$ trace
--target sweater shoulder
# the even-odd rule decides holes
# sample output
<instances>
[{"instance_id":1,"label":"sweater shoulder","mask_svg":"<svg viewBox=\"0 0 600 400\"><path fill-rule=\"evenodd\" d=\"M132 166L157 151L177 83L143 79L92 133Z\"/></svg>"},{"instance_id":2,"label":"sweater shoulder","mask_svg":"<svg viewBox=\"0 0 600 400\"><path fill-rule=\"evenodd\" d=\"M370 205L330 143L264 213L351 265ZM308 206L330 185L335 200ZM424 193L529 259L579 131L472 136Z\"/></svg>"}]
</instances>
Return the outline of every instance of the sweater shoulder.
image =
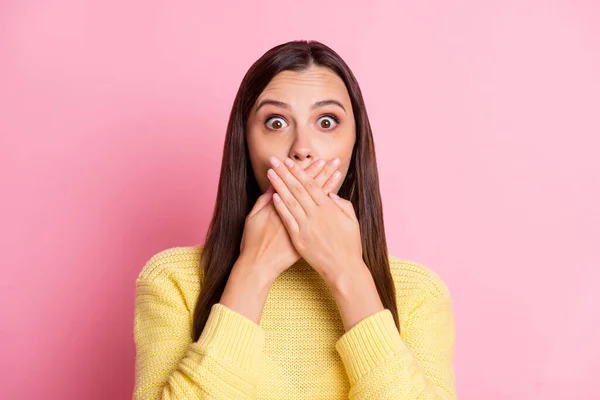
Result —
<instances>
[{"instance_id":1,"label":"sweater shoulder","mask_svg":"<svg viewBox=\"0 0 600 400\"><path fill-rule=\"evenodd\" d=\"M153 255L147 260L138 275L137 280L152 283L166 279L171 280L184 281L190 283L200 283L202 276L202 271L200 263L204 245L196 245L194 246L181 246L164 249Z\"/></svg>"},{"instance_id":2,"label":"sweater shoulder","mask_svg":"<svg viewBox=\"0 0 600 400\"><path fill-rule=\"evenodd\" d=\"M397 307L400 320L404 322L408 321L409 316L415 312L416 310L433 302L442 302L451 305L452 301L450 290L439 274L421 263L415 261L403 259L390 255L389 260L390 270L395 286Z\"/></svg>"},{"instance_id":3,"label":"sweater shoulder","mask_svg":"<svg viewBox=\"0 0 600 400\"><path fill-rule=\"evenodd\" d=\"M430 294L435 295L445 294L449 292L448 287L440 275L430 268L423 264L415 261L404 259L389 255L390 270L395 283L403 289L415 289L421 291L425 290L431 292Z\"/></svg>"}]
</instances>

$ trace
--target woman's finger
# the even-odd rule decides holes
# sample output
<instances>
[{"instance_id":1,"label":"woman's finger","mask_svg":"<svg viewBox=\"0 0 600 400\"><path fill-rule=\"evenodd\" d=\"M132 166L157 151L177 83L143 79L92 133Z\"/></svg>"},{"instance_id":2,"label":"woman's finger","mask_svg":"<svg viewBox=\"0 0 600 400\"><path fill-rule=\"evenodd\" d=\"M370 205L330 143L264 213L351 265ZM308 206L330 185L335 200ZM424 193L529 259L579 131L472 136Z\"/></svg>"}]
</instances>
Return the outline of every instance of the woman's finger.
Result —
<instances>
[{"instance_id":1,"label":"woman's finger","mask_svg":"<svg viewBox=\"0 0 600 400\"><path fill-rule=\"evenodd\" d=\"M323 193L328 194L335 191L335 189L339 182L341 177L341 172L337 169L327 181L323 187Z\"/></svg>"},{"instance_id":2,"label":"woman's finger","mask_svg":"<svg viewBox=\"0 0 600 400\"><path fill-rule=\"evenodd\" d=\"M250 218L257 213L263 208L270 202L272 198L272 194L274 193L274 189L271 185L271 187L267 189L267 191L260 196L259 196L252 209L246 218Z\"/></svg>"},{"instance_id":3,"label":"woman's finger","mask_svg":"<svg viewBox=\"0 0 600 400\"><path fill-rule=\"evenodd\" d=\"M286 165L288 165L288 169L291 174L295 178L294 182L300 182L304 190L308 195L306 199L303 192L299 197L294 193L295 196L302 205L307 215L316 210L315 206L322 205L329 201L326 194L323 190L321 185L320 185L312 178L307 175L297 164L292 162L290 159L286 159ZM330 165L337 168L340 163L340 159L336 158L331 161ZM291 187L289 191L293 191Z\"/></svg>"},{"instance_id":4,"label":"woman's finger","mask_svg":"<svg viewBox=\"0 0 600 400\"><path fill-rule=\"evenodd\" d=\"M319 174L322 170L326 163L325 160L319 159L320 160L316 160L309 165L305 170L306 173L313 178Z\"/></svg>"},{"instance_id":5,"label":"woman's finger","mask_svg":"<svg viewBox=\"0 0 600 400\"><path fill-rule=\"evenodd\" d=\"M288 166L275 157L271 157L270 161L272 166L267 173L268 178L275 189L285 204L287 208L297 221L302 221L310 211L310 209L317 206L302 183L296 177L290 170ZM291 159L287 158L286 163L291 163L294 167L299 169L305 175L307 174L295 163Z\"/></svg>"},{"instance_id":6,"label":"woman's finger","mask_svg":"<svg viewBox=\"0 0 600 400\"><path fill-rule=\"evenodd\" d=\"M294 234L299 232L299 226L296 220L292 214L287 207L285 203L277 193L273 193L273 200L274 206L277 211L287 230L291 237Z\"/></svg>"},{"instance_id":7,"label":"woman's finger","mask_svg":"<svg viewBox=\"0 0 600 400\"><path fill-rule=\"evenodd\" d=\"M338 196L338 195L332 192L330 194L329 192L329 197L333 199L334 201L342 210L347 216L356 221L357 221L357 219L355 211L353 206L351 202Z\"/></svg>"},{"instance_id":8,"label":"woman's finger","mask_svg":"<svg viewBox=\"0 0 600 400\"><path fill-rule=\"evenodd\" d=\"M338 167L334 164L335 158L330 160L319 173L315 179L319 187L322 187L325 194L327 194L332 191L333 191L339 180L339 178L333 178L334 173L336 172ZM338 172L341 175L342 174Z\"/></svg>"},{"instance_id":9,"label":"woman's finger","mask_svg":"<svg viewBox=\"0 0 600 400\"><path fill-rule=\"evenodd\" d=\"M322 171L323 167L326 165L326 161L321 159L320 159L313 161L309 166L305 168L305 172L310 176L313 178ZM322 177L321 179L320 177L321 182L321 186L325 181L327 179ZM267 189L267 191L272 190L270 191L274 191L274 189L272 185Z\"/></svg>"},{"instance_id":10,"label":"woman's finger","mask_svg":"<svg viewBox=\"0 0 600 400\"><path fill-rule=\"evenodd\" d=\"M328 164L325 160L321 159L317 159L310 164L304 171L312 178L316 179L318 185L322 187L327 179L335 169L330 166L328 172L323 174L324 168ZM272 201L272 194L275 191L272 185L263 193L267 197L266 203L261 205L255 206L256 210L254 207L250 214L254 214L264 207L264 206ZM332 190L330 189L324 193L327 193ZM268 196L268 193L271 193L271 196Z\"/></svg>"}]
</instances>

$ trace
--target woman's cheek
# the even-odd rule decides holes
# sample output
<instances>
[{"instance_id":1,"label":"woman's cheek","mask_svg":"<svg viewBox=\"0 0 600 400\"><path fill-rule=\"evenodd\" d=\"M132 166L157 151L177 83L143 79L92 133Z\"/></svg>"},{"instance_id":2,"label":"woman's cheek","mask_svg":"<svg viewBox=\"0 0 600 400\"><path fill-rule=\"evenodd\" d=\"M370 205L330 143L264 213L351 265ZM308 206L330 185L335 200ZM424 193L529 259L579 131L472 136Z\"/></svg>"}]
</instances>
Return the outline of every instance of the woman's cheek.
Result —
<instances>
[{"instance_id":1,"label":"woman's cheek","mask_svg":"<svg viewBox=\"0 0 600 400\"><path fill-rule=\"evenodd\" d=\"M259 180L259 184L262 188L264 193L268 188L272 185L267 177L267 172L270 167L266 165L264 165L261 172L260 173Z\"/></svg>"}]
</instances>

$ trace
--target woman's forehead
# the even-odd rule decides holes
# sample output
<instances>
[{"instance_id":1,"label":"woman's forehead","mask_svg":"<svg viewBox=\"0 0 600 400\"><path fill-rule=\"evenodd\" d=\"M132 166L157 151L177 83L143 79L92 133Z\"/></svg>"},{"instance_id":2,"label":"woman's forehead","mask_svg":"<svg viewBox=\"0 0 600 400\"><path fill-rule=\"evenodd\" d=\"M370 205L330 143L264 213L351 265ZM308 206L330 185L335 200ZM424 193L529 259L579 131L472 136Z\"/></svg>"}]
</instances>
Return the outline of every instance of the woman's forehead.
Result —
<instances>
[{"instance_id":1,"label":"woman's forehead","mask_svg":"<svg viewBox=\"0 0 600 400\"><path fill-rule=\"evenodd\" d=\"M303 99L314 101L322 100L320 97L334 98L341 102L348 103L350 99L345 85L341 78L328 68L322 67L312 67L308 69L300 71L283 71L275 76L265 88L257 100L257 103L266 98L288 102L297 101Z\"/></svg>"}]
</instances>

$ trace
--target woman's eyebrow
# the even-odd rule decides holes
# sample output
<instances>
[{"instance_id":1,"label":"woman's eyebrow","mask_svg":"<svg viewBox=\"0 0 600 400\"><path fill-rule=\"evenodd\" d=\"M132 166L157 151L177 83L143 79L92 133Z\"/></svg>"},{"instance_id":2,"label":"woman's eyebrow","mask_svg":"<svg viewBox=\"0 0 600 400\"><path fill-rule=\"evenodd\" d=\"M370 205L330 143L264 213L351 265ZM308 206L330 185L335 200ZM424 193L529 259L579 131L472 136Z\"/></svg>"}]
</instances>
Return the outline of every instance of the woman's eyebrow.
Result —
<instances>
[{"instance_id":1,"label":"woman's eyebrow","mask_svg":"<svg viewBox=\"0 0 600 400\"><path fill-rule=\"evenodd\" d=\"M311 106L311 110L317 108L329 105L335 105L341 108L344 112L345 113L346 111L343 105L339 101L331 99L327 99L329 100L325 100L319 101L315 103Z\"/></svg>"},{"instance_id":2,"label":"woman's eyebrow","mask_svg":"<svg viewBox=\"0 0 600 400\"><path fill-rule=\"evenodd\" d=\"M263 99L259 104L255 110L255 115L261 107L267 105L272 105L286 109L291 110L291 106L288 104L280 101L269 99ZM311 110L329 105L334 105L340 107L346 113L345 107L339 101L331 99L327 100L323 100L315 103L311 106Z\"/></svg>"}]
</instances>

